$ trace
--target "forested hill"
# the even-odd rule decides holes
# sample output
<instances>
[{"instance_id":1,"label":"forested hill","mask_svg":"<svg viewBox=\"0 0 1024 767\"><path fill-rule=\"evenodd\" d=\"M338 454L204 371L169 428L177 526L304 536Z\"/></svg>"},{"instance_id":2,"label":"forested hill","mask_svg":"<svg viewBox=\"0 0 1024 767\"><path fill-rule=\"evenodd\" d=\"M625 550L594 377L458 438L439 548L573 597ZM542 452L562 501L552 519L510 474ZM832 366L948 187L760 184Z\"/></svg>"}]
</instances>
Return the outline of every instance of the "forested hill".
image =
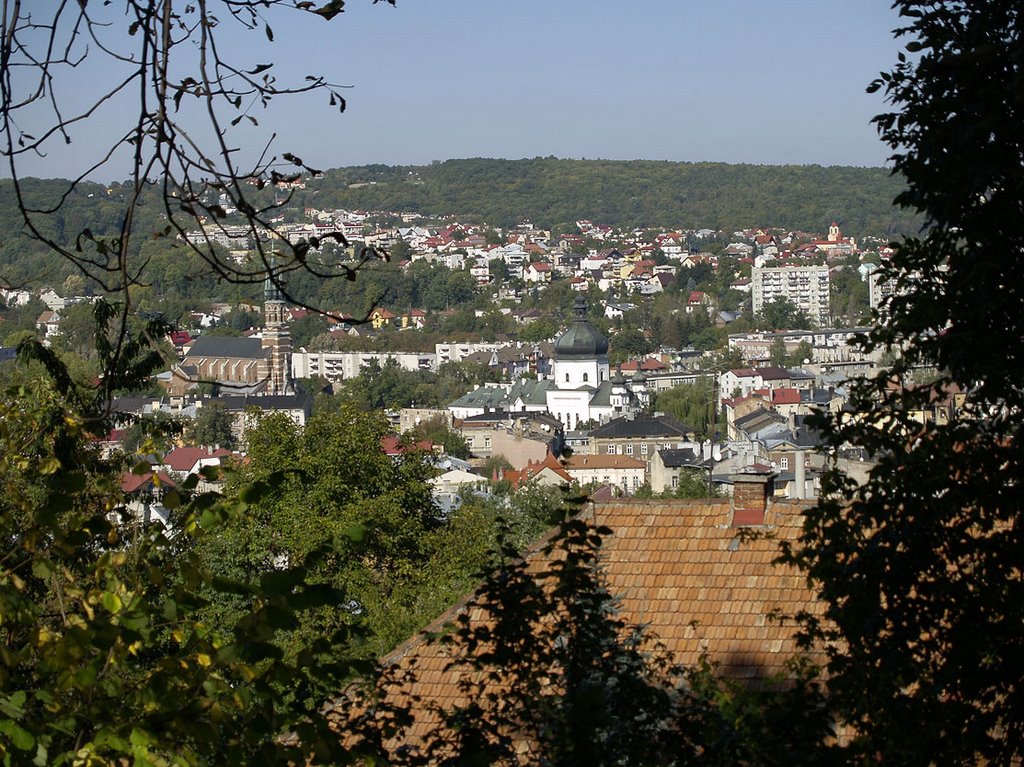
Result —
<instances>
[{"instance_id":1,"label":"forested hill","mask_svg":"<svg viewBox=\"0 0 1024 767\"><path fill-rule=\"evenodd\" d=\"M567 160L554 157L517 160L475 159L451 160L420 167L365 166L333 169L311 184L303 196L305 203L316 207L414 211L429 215L453 214L477 218L497 226L512 225L526 219L546 228L570 229L581 218L613 226L713 228L772 226L821 232L834 219L851 235L891 235L917 229L913 216L892 206L892 201L902 188L901 180L882 168L736 165L721 163L687 163L652 161Z\"/></svg>"}]
</instances>

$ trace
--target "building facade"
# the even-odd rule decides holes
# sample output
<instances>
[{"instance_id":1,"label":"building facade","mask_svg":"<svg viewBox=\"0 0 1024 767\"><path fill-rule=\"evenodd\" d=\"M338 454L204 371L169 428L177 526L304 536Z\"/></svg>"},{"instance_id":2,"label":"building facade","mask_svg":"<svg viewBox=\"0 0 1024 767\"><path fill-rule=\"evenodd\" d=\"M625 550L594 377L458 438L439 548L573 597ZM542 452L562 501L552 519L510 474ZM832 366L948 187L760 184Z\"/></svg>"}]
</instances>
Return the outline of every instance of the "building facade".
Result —
<instances>
[{"instance_id":1,"label":"building facade","mask_svg":"<svg viewBox=\"0 0 1024 767\"><path fill-rule=\"evenodd\" d=\"M810 320L819 327L828 327L830 319L830 287L829 270L827 266L788 266L784 267L753 267L751 277L752 309L755 314L761 311L765 305L781 298L788 300L807 315Z\"/></svg>"}]
</instances>

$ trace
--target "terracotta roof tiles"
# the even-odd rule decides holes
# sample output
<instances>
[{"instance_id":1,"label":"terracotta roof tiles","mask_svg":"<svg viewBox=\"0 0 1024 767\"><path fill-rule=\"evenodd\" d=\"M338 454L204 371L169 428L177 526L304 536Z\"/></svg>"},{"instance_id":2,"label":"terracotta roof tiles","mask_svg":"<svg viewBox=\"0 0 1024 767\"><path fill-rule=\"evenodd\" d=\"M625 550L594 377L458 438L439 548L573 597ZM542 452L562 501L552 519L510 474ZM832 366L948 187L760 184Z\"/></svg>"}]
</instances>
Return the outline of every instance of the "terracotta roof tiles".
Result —
<instances>
[{"instance_id":1,"label":"terracotta roof tiles","mask_svg":"<svg viewBox=\"0 0 1024 767\"><path fill-rule=\"evenodd\" d=\"M794 501L769 503L763 526L745 529L750 535L731 525L732 512L729 501L643 501L628 499L592 505L582 516L613 531L604 541L601 556L609 591L621 598L622 615L628 622L642 624L683 664L697 664L703 652L727 676L754 683L786 671L785 661L797 651L791 621L779 621L774 615L792 615L802 610L821 612L800 572L774 563L782 540L795 540L801 528L803 507ZM415 668L416 678L399 693L393 687L389 695L420 695L415 711L419 716L407 736L420 739L437 720L428 709L435 704L448 708L460 702L457 668L447 668L450 650L438 644L430 644L423 635L413 638L384 661L401 669ZM469 600L449 611L426 630L436 632L461 612L469 610L474 620L484 620L484 614ZM538 547L526 558L535 572L544 569L544 556Z\"/></svg>"}]
</instances>

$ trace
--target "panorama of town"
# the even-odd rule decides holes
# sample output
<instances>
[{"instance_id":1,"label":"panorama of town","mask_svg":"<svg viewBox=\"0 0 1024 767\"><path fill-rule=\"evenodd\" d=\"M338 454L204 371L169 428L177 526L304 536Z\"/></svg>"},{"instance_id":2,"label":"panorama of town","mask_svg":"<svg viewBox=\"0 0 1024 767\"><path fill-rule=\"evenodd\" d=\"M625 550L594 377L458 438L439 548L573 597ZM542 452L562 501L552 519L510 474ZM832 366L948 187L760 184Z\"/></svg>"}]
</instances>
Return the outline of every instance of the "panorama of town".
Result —
<instances>
[{"instance_id":1,"label":"panorama of town","mask_svg":"<svg viewBox=\"0 0 1024 767\"><path fill-rule=\"evenodd\" d=\"M876 271L892 254L884 238L847 236L834 221L820 232L786 231L769 227L727 232L708 229L624 231L590 221L577 221L575 233L556 235L525 222L508 231L448 219L432 222L411 213L305 209L299 222L278 221L274 236L296 243L318 241L338 232L351 244L341 258L371 252L424 282L445 283L444 306L398 305L385 293L360 317L340 305L319 311L290 303L269 283L262 301L197 306L184 326L168 336L178 362L158 376L159 394L119 398L112 409L126 415L125 428L112 430L101 446L108 453L125 447L137 418L171 418L193 424L204 419L213 430L191 430L146 472L126 475L124 488L147 521L167 521L161 494L203 468L245 456L247 427L256 413L284 412L303 426L319 397L349 386L379 390L369 405L385 410L394 433L381 444L390 455L424 450L437 470L431 482L437 507L447 514L467 498L512 492L525 485L578 486L596 500L624 497L730 497L737 482L766 482L769 496L816 499L825 458L812 414L844 409L847 380L875 372L882 352L865 353L858 342L891 293ZM10 307L38 298L46 307L35 323L48 342L61 337L65 311L89 298L46 291L5 290ZM459 370L467 385L443 402L416 402L416 387L400 385L400 379ZM226 249L240 264L252 253L247 229L216 222L189 237ZM865 477L872 463L865 453L831 455L851 478ZM959 403L954 395L919 414L921 422L948 422ZM294 332L296 324L314 321L320 333ZM371 278L372 263L355 281Z\"/></svg>"}]
</instances>

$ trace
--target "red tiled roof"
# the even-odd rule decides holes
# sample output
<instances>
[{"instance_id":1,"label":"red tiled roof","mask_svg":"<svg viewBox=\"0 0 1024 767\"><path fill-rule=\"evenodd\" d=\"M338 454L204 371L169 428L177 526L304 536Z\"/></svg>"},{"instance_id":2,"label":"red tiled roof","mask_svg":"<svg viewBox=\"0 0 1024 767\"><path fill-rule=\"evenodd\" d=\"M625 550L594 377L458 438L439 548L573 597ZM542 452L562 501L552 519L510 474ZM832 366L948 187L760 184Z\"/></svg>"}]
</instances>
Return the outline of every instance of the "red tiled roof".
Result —
<instances>
[{"instance_id":1,"label":"red tiled roof","mask_svg":"<svg viewBox=\"0 0 1024 767\"><path fill-rule=\"evenodd\" d=\"M705 656L724 676L754 684L787 670L785 663L797 650L791 616L804 609L820 616L821 611L801 572L775 563L781 541L795 541L801 530L803 505L787 501L769 503L760 535L750 536L733 526L729 501L644 501L630 499L592 505L581 517L595 524L607 526L613 533L604 539L600 559L607 589L621 599L621 618L643 626L680 663L693 666ZM470 598L450 610L422 633L398 648L385 662L400 680L385 688L385 696L393 704L409 704L411 696L419 696L412 706L414 721L401 738L402 744L421 742L438 721L433 705L448 710L465 702L457 684L468 671L451 662L458 648L427 639L429 632L438 632L458 615L468 613L472 622L488 621L487 613ZM547 569L551 555L543 552L543 541L526 557L533 573ZM811 660L824 661L821 654Z\"/></svg>"},{"instance_id":2,"label":"red tiled roof","mask_svg":"<svg viewBox=\"0 0 1024 767\"><path fill-rule=\"evenodd\" d=\"M787 387L774 390L772 393L772 404L776 405L785 404L799 404L801 400L799 390Z\"/></svg>"},{"instance_id":3,"label":"red tiled roof","mask_svg":"<svg viewBox=\"0 0 1024 767\"><path fill-rule=\"evenodd\" d=\"M619 368L621 372L634 372L638 370L645 371L663 370L668 368L665 364L654 358L649 357L640 361L634 360L629 360L621 364Z\"/></svg>"},{"instance_id":4,"label":"red tiled roof","mask_svg":"<svg viewBox=\"0 0 1024 767\"><path fill-rule=\"evenodd\" d=\"M123 492L128 493L134 492L153 481L154 476L152 472L147 472L143 474L136 474L129 472L122 479L121 487ZM164 472L158 472L156 476L160 485L172 488L176 486L173 480Z\"/></svg>"},{"instance_id":5,"label":"red tiled roof","mask_svg":"<svg viewBox=\"0 0 1024 767\"><path fill-rule=\"evenodd\" d=\"M536 462L531 462L521 470L510 470L503 473L502 478L509 481L513 488L518 488L542 473L546 470L551 471L566 483L572 483L573 479L560 462L549 450L544 459Z\"/></svg>"},{"instance_id":6,"label":"red tiled roof","mask_svg":"<svg viewBox=\"0 0 1024 767\"><path fill-rule=\"evenodd\" d=\"M393 456L400 455L418 450L429 451L433 451L433 443L428 440L423 440L419 441L414 444L405 444L400 437L392 435L388 435L381 438L380 442L382 450L386 455Z\"/></svg>"},{"instance_id":7,"label":"red tiled roof","mask_svg":"<svg viewBox=\"0 0 1024 767\"><path fill-rule=\"evenodd\" d=\"M163 459L163 463L174 471L181 472L186 472L193 468L201 458L220 458L231 455L231 451L221 448L214 450L198 447L178 447L167 453Z\"/></svg>"}]
</instances>

